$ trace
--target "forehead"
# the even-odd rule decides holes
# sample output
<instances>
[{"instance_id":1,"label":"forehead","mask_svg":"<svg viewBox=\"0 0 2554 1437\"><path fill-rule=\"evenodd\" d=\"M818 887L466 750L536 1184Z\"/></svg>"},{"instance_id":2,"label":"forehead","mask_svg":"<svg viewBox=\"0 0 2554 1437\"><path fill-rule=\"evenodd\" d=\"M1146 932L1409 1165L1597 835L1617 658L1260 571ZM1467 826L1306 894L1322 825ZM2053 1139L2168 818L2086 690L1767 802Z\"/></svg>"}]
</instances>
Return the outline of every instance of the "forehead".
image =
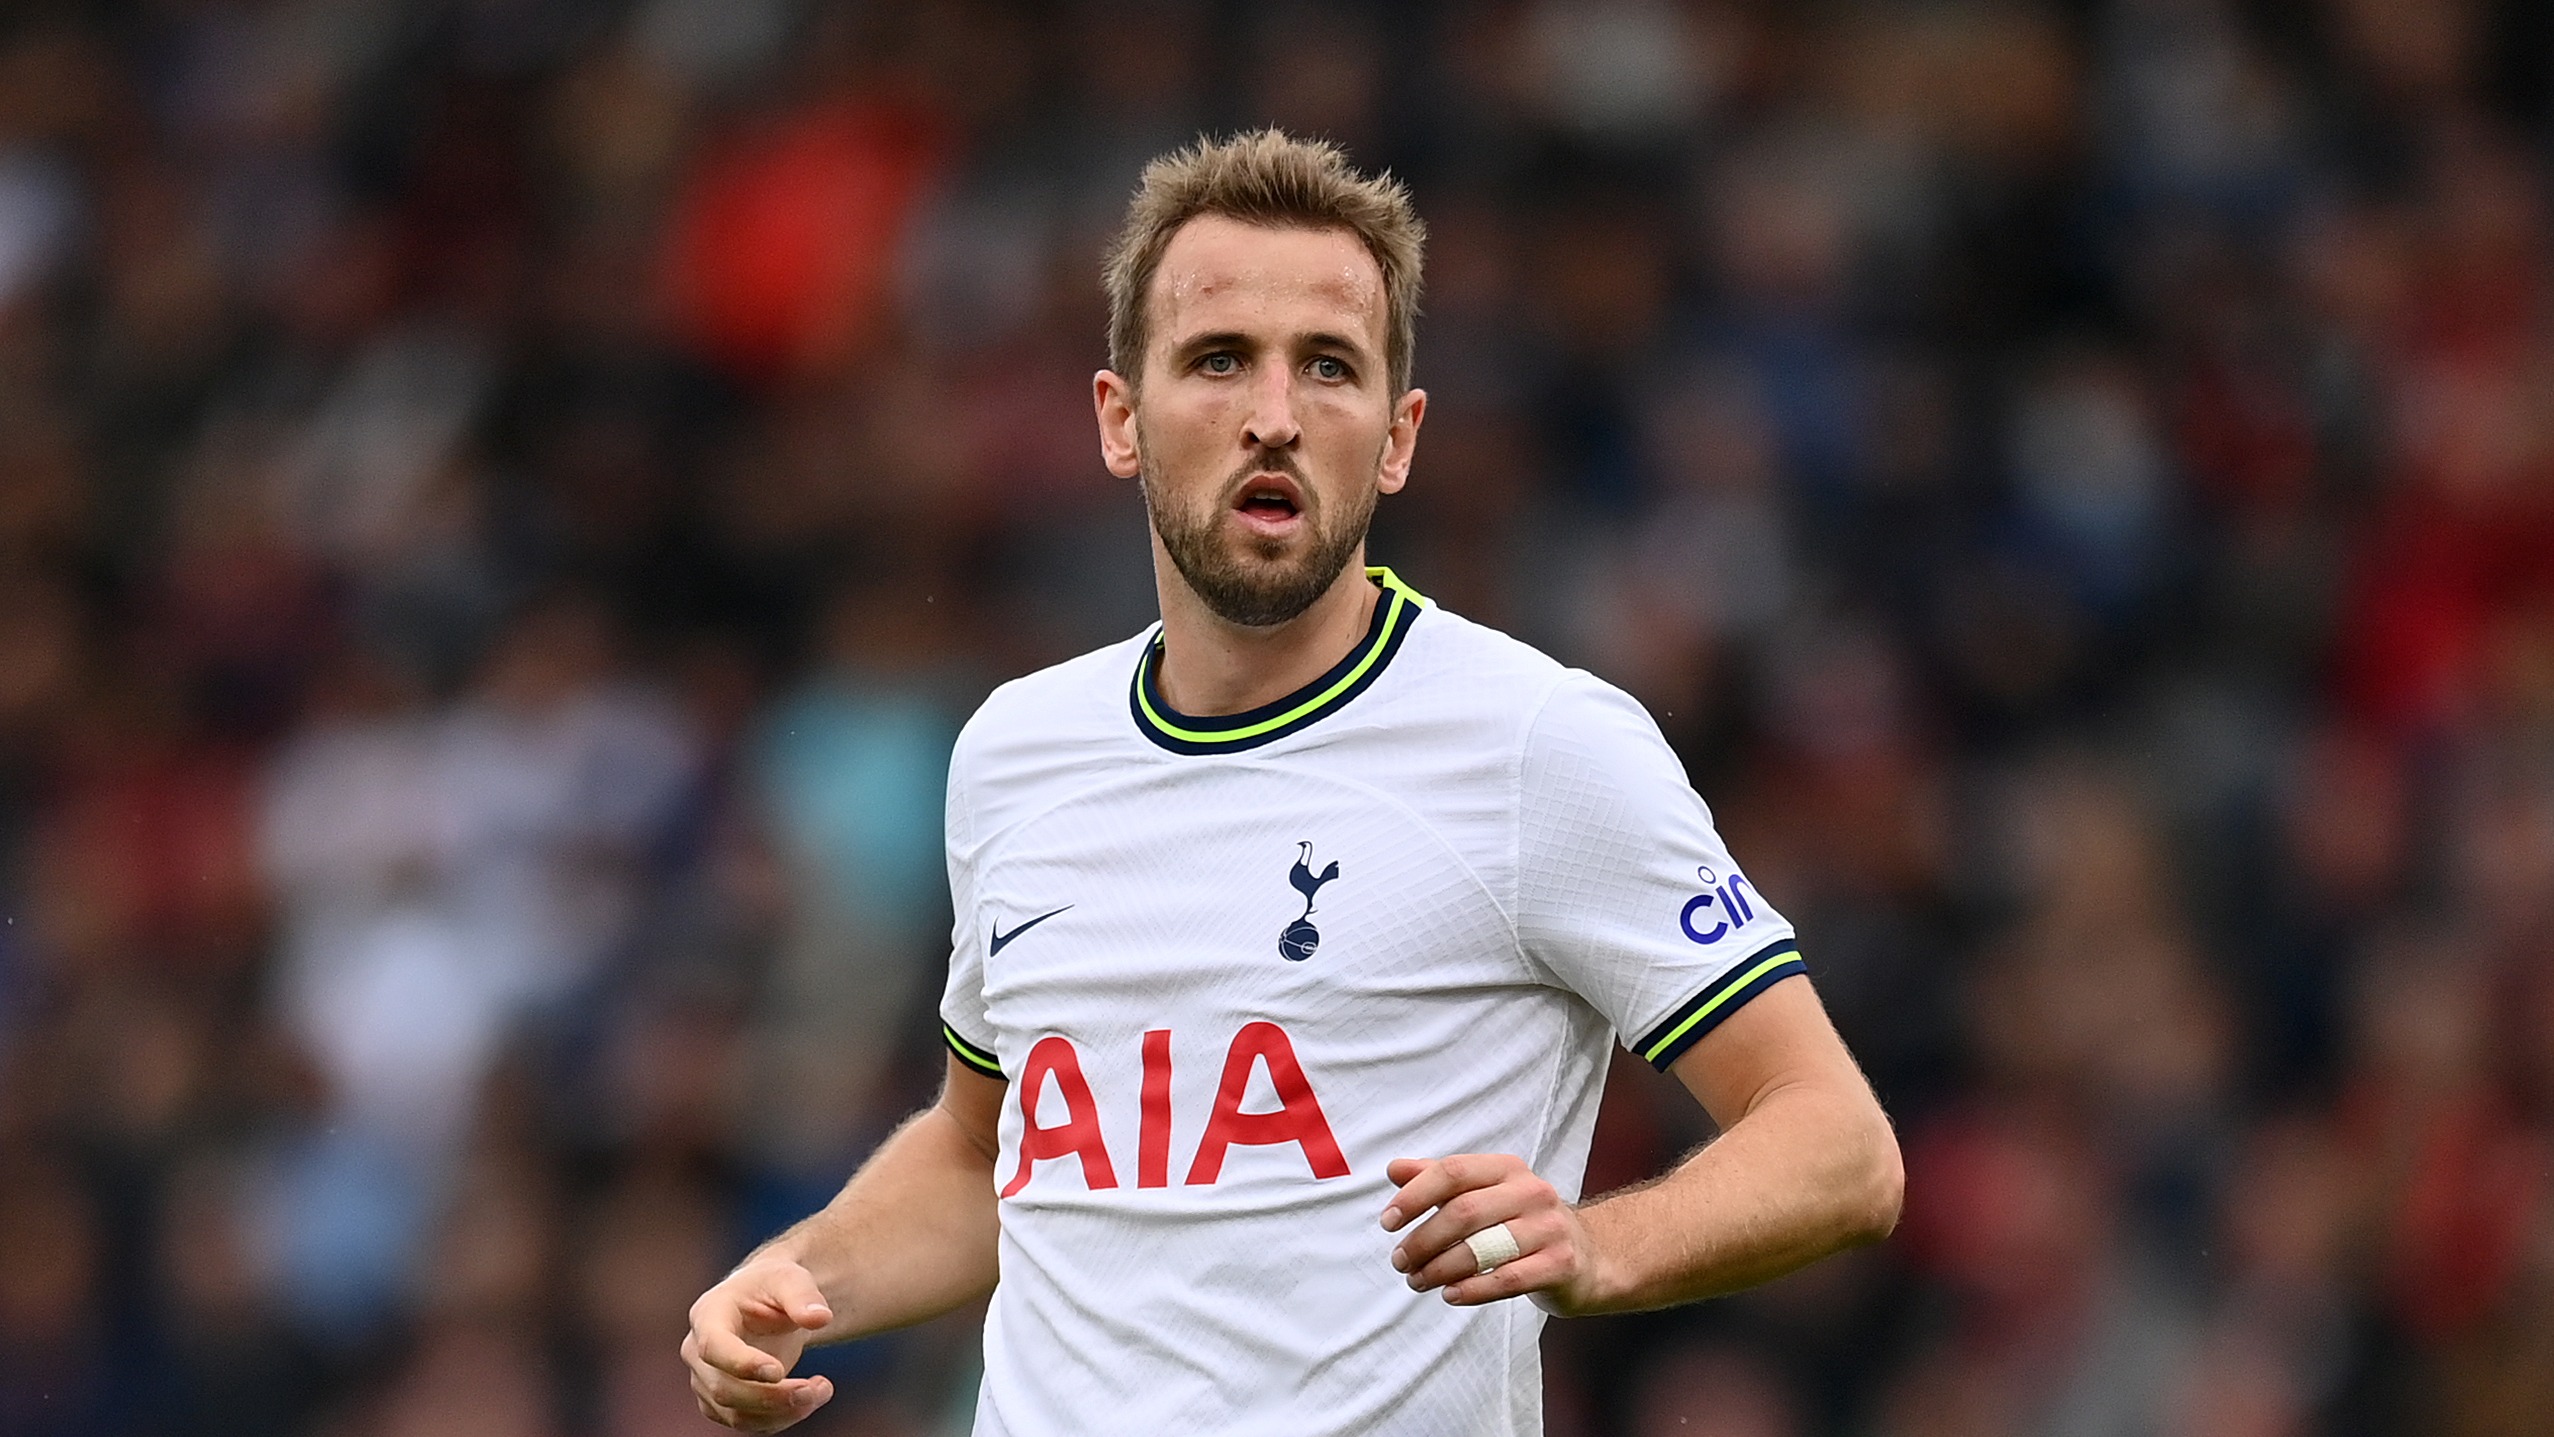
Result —
<instances>
[{"instance_id":1,"label":"forehead","mask_svg":"<svg viewBox=\"0 0 2554 1437\"><path fill-rule=\"evenodd\" d=\"M1211 214L1188 221L1173 236L1155 273L1151 295L1157 339L1176 343L1181 335L1207 329L1275 326L1353 330L1381 349L1385 308L1380 267L1371 253L1351 230L1266 227Z\"/></svg>"}]
</instances>

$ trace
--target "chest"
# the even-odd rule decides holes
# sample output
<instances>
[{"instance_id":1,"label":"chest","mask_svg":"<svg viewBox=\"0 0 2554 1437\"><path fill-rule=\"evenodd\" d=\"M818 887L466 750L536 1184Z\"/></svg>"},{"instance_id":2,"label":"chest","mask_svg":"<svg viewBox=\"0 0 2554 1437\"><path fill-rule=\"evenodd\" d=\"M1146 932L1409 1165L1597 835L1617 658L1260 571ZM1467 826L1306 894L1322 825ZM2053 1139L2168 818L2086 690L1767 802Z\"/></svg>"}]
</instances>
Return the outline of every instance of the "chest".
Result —
<instances>
[{"instance_id":1,"label":"chest","mask_svg":"<svg viewBox=\"0 0 2554 1437\"><path fill-rule=\"evenodd\" d=\"M1104 1041L1172 1022L1226 1027L1257 1020L1359 1027L1412 1002L1440 1003L1519 981L1512 929L1469 848L1484 848L1490 839L1426 813L1386 785L1331 775L1239 766L1139 775L1077 795L1008 831L984 856L976 889L988 1016L1011 1033L1060 1032Z\"/></svg>"}]
</instances>

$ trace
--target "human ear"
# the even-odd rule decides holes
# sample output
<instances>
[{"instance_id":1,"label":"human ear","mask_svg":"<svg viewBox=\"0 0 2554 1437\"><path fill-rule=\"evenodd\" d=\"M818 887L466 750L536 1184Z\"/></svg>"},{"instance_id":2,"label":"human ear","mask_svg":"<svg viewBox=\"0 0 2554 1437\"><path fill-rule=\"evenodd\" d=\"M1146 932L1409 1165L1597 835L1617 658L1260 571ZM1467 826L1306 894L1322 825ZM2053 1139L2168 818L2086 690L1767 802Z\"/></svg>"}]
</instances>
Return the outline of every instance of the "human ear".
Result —
<instances>
[{"instance_id":1,"label":"human ear","mask_svg":"<svg viewBox=\"0 0 2554 1437\"><path fill-rule=\"evenodd\" d=\"M1416 442L1427 404L1427 396L1424 390L1414 388L1405 392L1395 404L1393 417L1378 473L1378 489L1385 494L1397 493L1406 485L1415 455Z\"/></svg>"},{"instance_id":2,"label":"human ear","mask_svg":"<svg viewBox=\"0 0 2554 1437\"><path fill-rule=\"evenodd\" d=\"M1132 384L1112 370L1103 369L1094 375L1094 403L1103 460L1110 473L1121 478L1136 478L1141 472L1137 425L1135 421L1135 396Z\"/></svg>"}]
</instances>

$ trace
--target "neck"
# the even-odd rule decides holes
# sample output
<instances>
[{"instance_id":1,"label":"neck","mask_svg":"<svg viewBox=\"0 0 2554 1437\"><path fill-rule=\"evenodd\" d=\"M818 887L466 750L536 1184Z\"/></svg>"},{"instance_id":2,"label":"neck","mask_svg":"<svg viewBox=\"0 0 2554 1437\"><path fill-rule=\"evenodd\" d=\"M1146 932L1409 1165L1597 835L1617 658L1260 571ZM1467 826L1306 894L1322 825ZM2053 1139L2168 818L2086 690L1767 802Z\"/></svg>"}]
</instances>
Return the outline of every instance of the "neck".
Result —
<instances>
[{"instance_id":1,"label":"neck","mask_svg":"<svg viewBox=\"0 0 2554 1437\"><path fill-rule=\"evenodd\" d=\"M1162 699L1179 712L1204 717L1244 712L1281 698L1318 678L1348 654L1367 631L1381 591L1365 574L1362 545L1331 586L1307 609L1287 622L1262 628L1232 624L1207 609L1162 552L1155 555L1163 619L1163 652L1155 674Z\"/></svg>"}]
</instances>

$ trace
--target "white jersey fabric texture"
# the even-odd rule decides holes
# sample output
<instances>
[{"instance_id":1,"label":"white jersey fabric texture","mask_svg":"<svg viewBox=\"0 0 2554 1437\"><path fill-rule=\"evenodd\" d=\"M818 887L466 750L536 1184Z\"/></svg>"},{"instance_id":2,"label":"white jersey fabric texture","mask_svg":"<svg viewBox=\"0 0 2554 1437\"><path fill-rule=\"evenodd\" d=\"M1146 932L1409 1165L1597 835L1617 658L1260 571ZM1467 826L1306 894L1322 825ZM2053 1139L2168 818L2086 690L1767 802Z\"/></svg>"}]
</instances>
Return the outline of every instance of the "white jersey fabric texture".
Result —
<instances>
[{"instance_id":1,"label":"white jersey fabric texture","mask_svg":"<svg viewBox=\"0 0 2554 1437\"><path fill-rule=\"evenodd\" d=\"M1384 591L1366 637L1337 668L1293 696L1248 714L1199 720L1170 711L1151 682L1159 630L1002 686L957 741L946 830L956 920L943 1035L962 1062L1010 1081L1000 1124L1000 1277L985 1327L979 1437L1114 1433L1479 1437L1540 1432L1539 1309L1523 1299L1463 1310L1406 1288L1379 1223L1393 1157L1513 1152L1572 1199L1578 1195L1613 1035L1662 1069L1739 1005L1801 968L1790 925L1749 887L1649 716L1620 690L1426 602L1386 570L1370 571Z\"/></svg>"}]
</instances>

